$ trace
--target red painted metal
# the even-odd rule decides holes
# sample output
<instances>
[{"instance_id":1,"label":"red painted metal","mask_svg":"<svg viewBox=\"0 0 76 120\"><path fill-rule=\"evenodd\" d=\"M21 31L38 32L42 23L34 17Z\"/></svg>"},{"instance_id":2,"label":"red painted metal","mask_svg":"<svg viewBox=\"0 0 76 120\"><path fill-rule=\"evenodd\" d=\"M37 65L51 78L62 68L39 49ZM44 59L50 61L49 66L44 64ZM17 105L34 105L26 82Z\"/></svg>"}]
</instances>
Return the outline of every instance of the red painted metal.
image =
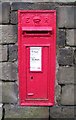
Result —
<instances>
[{"instance_id":1,"label":"red painted metal","mask_svg":"<svg viewBox=\"0 0 76 120\"><path fill-rule=\"evenodd\" d=\"M47 106L51 106L54 105L54 90L55 80L56 56L56 11L54 10L19 10L18 13L18 57L19 83L19 93L20 105L32 106L33 105ZM33 64L31 56L32 56L34 55L35 62L36 64ZM39 67L37 69L37 62L38 64L39 64ZM34 68L34 71L33 69L31 66L35 67ZM34 54L32 53L33 51L34 53ZM36 61L39 61L39 63L38 62Z\"/></svg>"}]
</instances>

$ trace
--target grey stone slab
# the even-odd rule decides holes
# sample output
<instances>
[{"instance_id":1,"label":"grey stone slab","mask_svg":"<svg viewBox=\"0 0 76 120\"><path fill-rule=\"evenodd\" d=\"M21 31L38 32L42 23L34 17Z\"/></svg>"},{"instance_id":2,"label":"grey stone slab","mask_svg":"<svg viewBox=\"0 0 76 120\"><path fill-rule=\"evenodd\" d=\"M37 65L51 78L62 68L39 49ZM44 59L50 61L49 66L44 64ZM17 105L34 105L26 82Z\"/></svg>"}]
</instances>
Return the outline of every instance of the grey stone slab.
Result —
<instances>
[{"instance_id":1,"label":"grey stone slab","mask_svg":"<svg viewBox=\"0 0 76 120\"><path fill-rule=\"evenodd\" d=\"M57 17L57 23L59 28L65 28L63 27L68 28L75 28L76 27L75 20L74 22L76 15L75 16L76 7L74 6L61 6L58 8Z\"/></svg>"},{"instance_id":2,"label":"grey stone slab","mask_svg":"<svg viewBox=\"0 0 76 120\"><path fill-rule=\"evenodd\" d=\"M56 104L60 103L61 95L61 86L60 85L56 85L55 90L55 92Z\"/></svg>"},{"instance_id":3,"label":"grey stone slab","mask_svg":"<svg viewBox=\"0 0 76 120\"><path fill-rule=\"evenodd\" d=\"M75 0L54 0L57 2L75 2Z\"/></svg>"},{"instance_id":4,"label":"grey stone slab","mask_svg":"<svg viewBox=\"0 0 76 120\"><path fill-rule=\"evenodd\" d=\"M11 24L17 24L18 22L18 12L11 11L10 20Z\"/></svg>"},{"instance_id":5,"label":"grey stone slab","mask_svg":"<svg viewBox=\"0 0 76 120\"><path fill-rule=\"evenodd\" d=\"M2 103L2 82L0 80L0 103Z\"/></svg>"},{"instance_id":6,"label":"grey stone slab","mask_svg":"<svg viewBox=\"0 0 76 120\"><path fill-rule=\"evenodd\" d=\"M73 62L74 52L72 48L67 47L65 48L60 48L59 50L58 61L59 65L63 65L61 66L65 65L63 66L68 65L68 66L73 65Z\"/></svg>"},{"instance_id":7,"label":"grey stone slab","mask_svg":"<svg viewBox=\"0 0 76 120\"><path fill-rule=\"evenodd\" d=\"M16 61L18 57L17 58L18 46L16 45L9 45L9 61L11 62L12 61Z\"/></svg>"},{"instance_id":8,"label":"grey stone slab","mask_svg":"<svg viewBox=\"0 0 76 120\"><path fill-rule=\"evenodd\" d=\"M0 25L0 43L2 43L2 25Z\"/></svg>"},{"instance_id":9,"label":"grey stone slab","mask_svg":"<svg viewBox=\"0 0 76 120\"><path fill-rule=\"evenodd\" d=\"M0 45L0 61L7 61L7 45Z\"/></svg>"},{"instance_id":10,"label":"grey stone slab","mask_svg":"<svg viewBox=\"0 0 76 120\"><path fill-rule=\"evenodd\" d=\"M2 45L0 45L0 61L2 61Z\"/></svg>"},{"instance_id":11,"label":"grey stone slab","mask_svg":"<svg viewBox=\"0 0 76 120\"><path fill-rule=\"evenodd\" d=\"M61 84L76 84L76 82L74 78L74 74L75 70L74 67L60 67L58 73L58 83Z\"/></svg>"},{"instance_id":12,"label":"grey stone slab","mask_svg":"<svg viewBox=\"0 0 76 120\"><path fill-rule=\"evenodd\" d=\"M76 36L76 29L70 29L72 30L67 30L66 33L66 44L72 46L76 46L76 38L75 40Z\"/></svg>"},{"instance_id":13,"label":"grey stone slab","mask_svg":"<svg viewBox=\"0 0 76 120\"><path fill-rule=\"evenodd\" d=\"M64 47L66 42L66 34L64 29L59 29L57 35L57 45L60 47Z\"/></svg>"},{"instance_id":14,"label":"grey stone slab","mask_svg":"<svg viewBox=\"0 0 76 120\"><path fill-rule=\"evenodd\" d=\"M28 2L75 2L75 0L26 0L27 3ZM25 1L25 0L21 0L24 1Z\"/></svg>"},{"instance_id":15,"label":"grey stone slab","mask_svg":"<svg viewBox=\"0 0 76 120\"><path fill-rule=\"evenodd\" d=\"M9 23L10 10L10 3L9 2L5 2L3 3L2 4L2 23Z\"/></svg>"},{"instance_id":16,"label":"grey stone slab","mask_svg":"<svg viewBox=\"0 0 76 120\"><path fill-rule=\"evenodd\" d=\"M12 63L10 62L2 62L4 63L0 63L0 70L2 70L2 75L0 72L0 79L6 81L13 81L17 80L17 62Z\"/></svg>"},{"instance_id":17,"label":"grey stone slab","mask_svg":"<svg viewBox=\"0 0 76 120\"><path fill-rule=\"evenodd\" d=\"M76 108L76 107L72 106L64 106L66 107L58 106L53 106L55 107L50 107L50 117L53 118L57 118L55 119L59 118L57 119L62 118L61 120L63 120L63 118L67 118L70 120L70 118L74 118L75 117L75 113L74 115ZM66 119L66 120L67 120L68 119Z\"/></svg>"},{"instance_id":18,"label":"grey stone slab","mask_svg":"<svg viewBox=\"0 0 76 120\"><path fill-rule=\"evenodd\" d=\"M54 2L50 3L45 3L47 2L40 3L42 2L38 3L34 3L24 2L13 2L11 6L11 9L14 10L20 10L18 9L23 10L33 10L37 9L35 10L39 9L42 10L40 9L47 10L56 9L58 5L57 3L52 3Z\"/></svg>"},{"instance_id":19,"label":"grey stone slab","mask_svg":"<svg viewBox=\"0 0 76 120\"><path fill-rule=\"evenodd\" d=\"M0 44L10 43L14 43L17 42L17 26L15 25L0 25L0 36L3 36L1 37L3 38L0 37Z\"/></svg>"},{"instance_id":20,"label":"grey stone slab","mask_svg":"<svg viewBox=\"0 0 76 120\"><path fill-rule=\"evenodd\" d=\"M75 92L75 88L76 86L74 85L66 85L62 87L62 91L61 100L61 104L64 105L76 105Z\"/></svg>"},{"instance_id":21,"label":"grey stone slab","mask_svg":"<svg viewBox=\"0 0 76 120\"><path fill-rule=\"evenodd\" d=\"M41 118L45 118L45 119L49 118L49 108L47 107L30 107L32 106L27 107L23 107L11 105L6 105L4 106L5 110L5 118L19 118L17 119L24 118L32 118L30 119L34 118L38 119Z\"/></svg>"},{"instance_id":22,"label":"grey stone slab","mask_svg":"<svg viewBox=\"0 0 76 120\"><path fill-rule=\"evenodd\" d=\"M5 103L10 103L8 104L13 103L15 103L13 104L17 103L18 97L17 98L18 89L16 83L12 82L3 82L2 85L2 102Z\"/></svg>"},{"instance_id":23,"label":"grey stone slab","mask_svg":"<svg viewBox=\"0 0 76 120\"><path fill-rule=\"evenodd\" d=\"M0 23L2 23L2 3L0 3Z\"/></svg>"},{"instance_id":24,"label":"grey stone slab","mask_svg":"<svg viewBox=\"0 0 76 120\"><path fill-rule=\"evenodd\" d=\"M0 17L1 15L0 22L1 23L9 23L10 10L10 3L8 2L2 2L4 3L0 3L0 9L1 7L2 11L0 11Z\"/></svg>"},{"instance_id":25,"label":"grey stone slab","mask_svg":"<svg viewBox=\"0 0 76 120\"><path fill-rule=\"evenodd\" d=\"M0 120L2 119L2 104L0 104Z\"/></svg>"},{"instance_id":26,"label":"grey stone slab","mask_svg":"<svg viewBox=\"0 0 76 120\"><path fill-rule=\"evenodd\" d=\"M13 1L18 2L66 2L64 3L71 2L75 2L75 0L25 0L27 1L23 0L0 0L3 2L15 2Z\"/></svg>"},{"instance_id":27,"label":"grey stone slab","mask_svg":"<svg viewBox=\"0 0 76 120\"><path fill-rule=\"evenodd\" d=\"M76 66L76 50L75 48L74 55L74 62Z\"/></svg>"}]
</instances>

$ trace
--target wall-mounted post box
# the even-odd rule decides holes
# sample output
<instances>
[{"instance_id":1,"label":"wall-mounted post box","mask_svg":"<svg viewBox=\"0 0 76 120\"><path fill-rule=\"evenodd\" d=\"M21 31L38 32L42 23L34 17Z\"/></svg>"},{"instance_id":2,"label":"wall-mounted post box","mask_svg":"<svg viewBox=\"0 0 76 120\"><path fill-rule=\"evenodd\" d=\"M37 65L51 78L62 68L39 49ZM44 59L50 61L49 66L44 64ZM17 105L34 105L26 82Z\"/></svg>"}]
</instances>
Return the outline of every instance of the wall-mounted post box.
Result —
<instances>
[{"instance_id":1,"label":"wall-mounted post box","mask_svg":"<svg viewBox=\"0 0 76 120\"><path fill-rule=\"evenodd\" d=\"M19 10L18 13L18 58L19 76L19 93L20 105L24 105L29 106L33 105L48 106L54 105L54 93L55 75L55 70L56 64L55 66L56 56L56 11L54 10Z\"/></svg>"}]
</instances>

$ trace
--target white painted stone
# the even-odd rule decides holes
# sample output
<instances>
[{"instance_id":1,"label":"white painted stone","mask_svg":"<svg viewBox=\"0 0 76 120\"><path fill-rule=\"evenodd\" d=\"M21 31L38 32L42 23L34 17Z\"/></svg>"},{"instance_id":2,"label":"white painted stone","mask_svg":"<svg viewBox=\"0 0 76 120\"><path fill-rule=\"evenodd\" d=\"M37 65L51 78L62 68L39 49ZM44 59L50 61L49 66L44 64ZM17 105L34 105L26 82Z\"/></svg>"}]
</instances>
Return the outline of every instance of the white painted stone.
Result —
<instances>
[{"instance_id":1,"label":"white painted stone","mask_svg":"<svg viewBox=\"0 0 76 120\"><path fill-rule=\"evenodd\" d=\"M2 103L2 82L0 81L0 103ZM2 107L0 106L0 107ZM0 104L1 105L1 104Z\"/></svg>"},{"instance_id":2,"label":"white painted stone","mask_svg":"<svg viewBox=\"0 0 76 120\"><path fill-rule=\"evenodd\" d=\"M4 104L0 104L0 120L2 119L2 105Z\"/></svg>"}]
</instances>

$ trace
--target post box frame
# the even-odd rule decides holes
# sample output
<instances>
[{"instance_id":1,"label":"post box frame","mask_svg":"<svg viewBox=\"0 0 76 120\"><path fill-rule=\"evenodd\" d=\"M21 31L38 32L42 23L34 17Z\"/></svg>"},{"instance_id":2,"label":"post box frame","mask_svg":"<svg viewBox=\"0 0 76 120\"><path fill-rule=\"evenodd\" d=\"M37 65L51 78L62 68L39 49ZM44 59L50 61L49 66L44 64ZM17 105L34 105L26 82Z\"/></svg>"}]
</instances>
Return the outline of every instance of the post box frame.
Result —
<instances>
[{"instance_id":1,"label":"post box frame","mask_svg":"<svg viewBox=\"0 0 76 120\"><path fill-rule=\"evenodd\" d=\"M20 105L25 106L53 106L54 104L55 88L55 73L56 69L55 71L56 65L56 10L18 10L18 67L19 83L19 97ZM26 80L23 79L27 76L21 73L25 72L24 71L23 66L25 65L25 66L26 68L26 64L25 63L24 65L24 61L22 61L22 54L24 54L23 51L24 49L24 52L27 46L30 47L37 46L35 47L39 46L37 47L43 47L45 46L49 48L49 54L51 54L51 53L55 55L52 58L52 54L51 57L51 63L52 63L50 67L53 68L49 70L52 70L47 72L49 73L48 76L49 78L50 76L49 76L51 72L51 74L51 80L49 81L48 88L49 91L48 92L49 100L38 100L40 101L35 100L27 101L26 98L25 93L26 95ZM42 44L41 43L37 44L29 44L29 43L24 45L23 49L22 46L22 40L21 42L22 37L21 39L22 30L22 28L24 32L25 31L25 27L21 27L21 13L30 13L32 14L34 12L43 13L47 12L45 13L53 13L54 15L54 29L53 41L52 45L54 46L50 46L50 44L44 44L46 43ZM41 29L45 29L49 31L49 30L52 31L53 29L53 28L50 27L48 28L49 27L45 28L45 27ZM32 30L33 29L34 31L34 28L31 27L30 29ZM31 35L32 38L35 35ZM46 35L44 36L50 36L48 35L50 34ZM26 28L27 30L28 32L28 28ZM52 52L50 50L51 48ZM53 72L51 71L53 70Z\"/></svg>"}]
</instances>

